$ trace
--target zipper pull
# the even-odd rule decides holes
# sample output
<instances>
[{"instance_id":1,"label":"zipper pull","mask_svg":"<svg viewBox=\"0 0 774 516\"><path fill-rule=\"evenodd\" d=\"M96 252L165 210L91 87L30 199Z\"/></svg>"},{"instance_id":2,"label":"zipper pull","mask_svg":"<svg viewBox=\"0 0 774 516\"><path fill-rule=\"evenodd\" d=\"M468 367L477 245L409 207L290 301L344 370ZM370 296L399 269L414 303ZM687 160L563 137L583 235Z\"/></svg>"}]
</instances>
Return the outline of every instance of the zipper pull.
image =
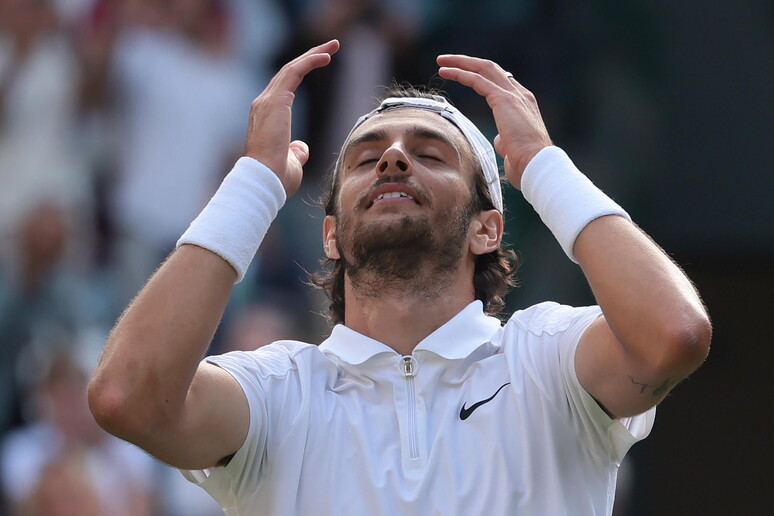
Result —
<instances>
[{"instance_id":1,"label":"zipper pull","mask_svg":"<svg viewBox=\"0 0 774 516\"><path fill-rule=\"evenodd\" d=\"M406 378L413 378L416 374L418 370L419 366L417 359L412 355L403 356L399 365L401 370L401 374Z\"/></svg>"}]
</instances>

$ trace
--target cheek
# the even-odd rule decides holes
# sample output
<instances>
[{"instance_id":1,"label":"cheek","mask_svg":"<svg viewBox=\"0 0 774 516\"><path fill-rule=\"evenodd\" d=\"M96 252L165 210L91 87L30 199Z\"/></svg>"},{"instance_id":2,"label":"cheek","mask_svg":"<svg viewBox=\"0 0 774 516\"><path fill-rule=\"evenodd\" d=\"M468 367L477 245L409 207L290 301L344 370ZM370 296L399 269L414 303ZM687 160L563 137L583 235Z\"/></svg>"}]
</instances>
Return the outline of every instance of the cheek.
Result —
<instances>
[{"instance_id":1,"label":"cheek","mask_svg":"<svg viewBox=\"0 0 774 516\"><path fill-rule=\"evenodd\" d=\"M430 194L441 203L440 209L447 206L456 206L461 207L467 205L471 197L472 193L466 184L462 184L458 177L453 177L442 183L438 184L428 185L427 189Z\"/></svg>"},{"instance_id":2,"label":"cheek","mask_svg":"<svg viewBox=\"0 0 774 516\"><path fill-rule=\"evenodd\" d=\"M360 178L348 178L344 184L340 185L337 202L337 208L340 214L351 213L362 200L371 183Z\"/></svg>"}]
</instances>

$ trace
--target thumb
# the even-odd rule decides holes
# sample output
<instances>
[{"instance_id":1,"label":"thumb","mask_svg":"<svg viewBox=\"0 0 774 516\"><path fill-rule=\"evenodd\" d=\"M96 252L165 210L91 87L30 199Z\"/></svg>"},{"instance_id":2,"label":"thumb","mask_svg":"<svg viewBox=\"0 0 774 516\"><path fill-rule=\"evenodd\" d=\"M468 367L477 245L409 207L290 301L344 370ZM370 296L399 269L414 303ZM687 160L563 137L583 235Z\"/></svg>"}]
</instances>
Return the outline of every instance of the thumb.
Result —
<instances>
[{"instance_id":1,"label":"thumb","mask_svg":"<svg viewBox=\"0 0 774 516\"><path fill-rule=\"evenodd\" d=\"M494 148L499 155L505 157L506 157L506 153L505 150L506 150L502 144L502 139L499 133L495 136L493 143Z\"/></svg>"},{"instance_id":2,"label":"thumb","mask_svg":"<svg viewBox=\"0 0 774 516\"><path fill-rule=\"evenodd\" d=\"M302 167L307 161L309 157L309 149L308 145L304 141L296 140L291 142L289 148L295 156Z\"/></svg>"}]
</instances>

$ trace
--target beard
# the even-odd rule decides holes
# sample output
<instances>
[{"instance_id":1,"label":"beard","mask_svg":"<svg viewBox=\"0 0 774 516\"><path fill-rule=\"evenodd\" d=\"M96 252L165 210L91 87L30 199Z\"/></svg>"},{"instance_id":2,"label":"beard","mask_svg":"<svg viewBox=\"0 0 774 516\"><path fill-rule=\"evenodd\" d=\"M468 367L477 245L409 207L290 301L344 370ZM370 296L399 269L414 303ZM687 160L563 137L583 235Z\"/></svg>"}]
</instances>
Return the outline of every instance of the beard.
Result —
<instances>
[{"instance_id":1,"label":"beard","mask_svg":"<svg viewBox=\"0 0 774 516\"><path fill-rule=\"evenodd\" d=\"M473 202L464 207L450 207L438 214L439 223L434 226L426 215L420 217L405 215L393 223L373 222L350 228L350 219L343 218L338 229L339 238L338 243L346 274L352 283L354 290L363 295L372 296L389 294L428 299L437 296L451 283L454 273L462 259L467 239L468 230L473 214Z\"/></svg>"}]
</instances>

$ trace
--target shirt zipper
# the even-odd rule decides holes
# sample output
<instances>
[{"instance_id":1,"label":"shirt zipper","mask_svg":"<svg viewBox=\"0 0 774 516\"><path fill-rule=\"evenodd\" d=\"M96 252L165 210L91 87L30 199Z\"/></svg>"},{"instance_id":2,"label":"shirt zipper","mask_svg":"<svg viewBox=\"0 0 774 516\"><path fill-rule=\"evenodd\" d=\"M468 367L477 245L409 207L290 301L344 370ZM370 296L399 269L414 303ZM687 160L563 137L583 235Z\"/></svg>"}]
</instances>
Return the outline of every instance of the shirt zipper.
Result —
<instances>
[{"instance_id":1,"label":"shirt zipper","mask_svg":"<svg viewBox=\"0 0 774 516\"><path fill-rule=\"evenodd\" d=\"M411 355L402 356L401 367L401 371L406 383L407 393L407 414L409 433L409 461L416 461L420 459L419 451L418 434L416 420L415 378L418 368L418 363L415 357Z\"/></svg>"}]
</instances>

